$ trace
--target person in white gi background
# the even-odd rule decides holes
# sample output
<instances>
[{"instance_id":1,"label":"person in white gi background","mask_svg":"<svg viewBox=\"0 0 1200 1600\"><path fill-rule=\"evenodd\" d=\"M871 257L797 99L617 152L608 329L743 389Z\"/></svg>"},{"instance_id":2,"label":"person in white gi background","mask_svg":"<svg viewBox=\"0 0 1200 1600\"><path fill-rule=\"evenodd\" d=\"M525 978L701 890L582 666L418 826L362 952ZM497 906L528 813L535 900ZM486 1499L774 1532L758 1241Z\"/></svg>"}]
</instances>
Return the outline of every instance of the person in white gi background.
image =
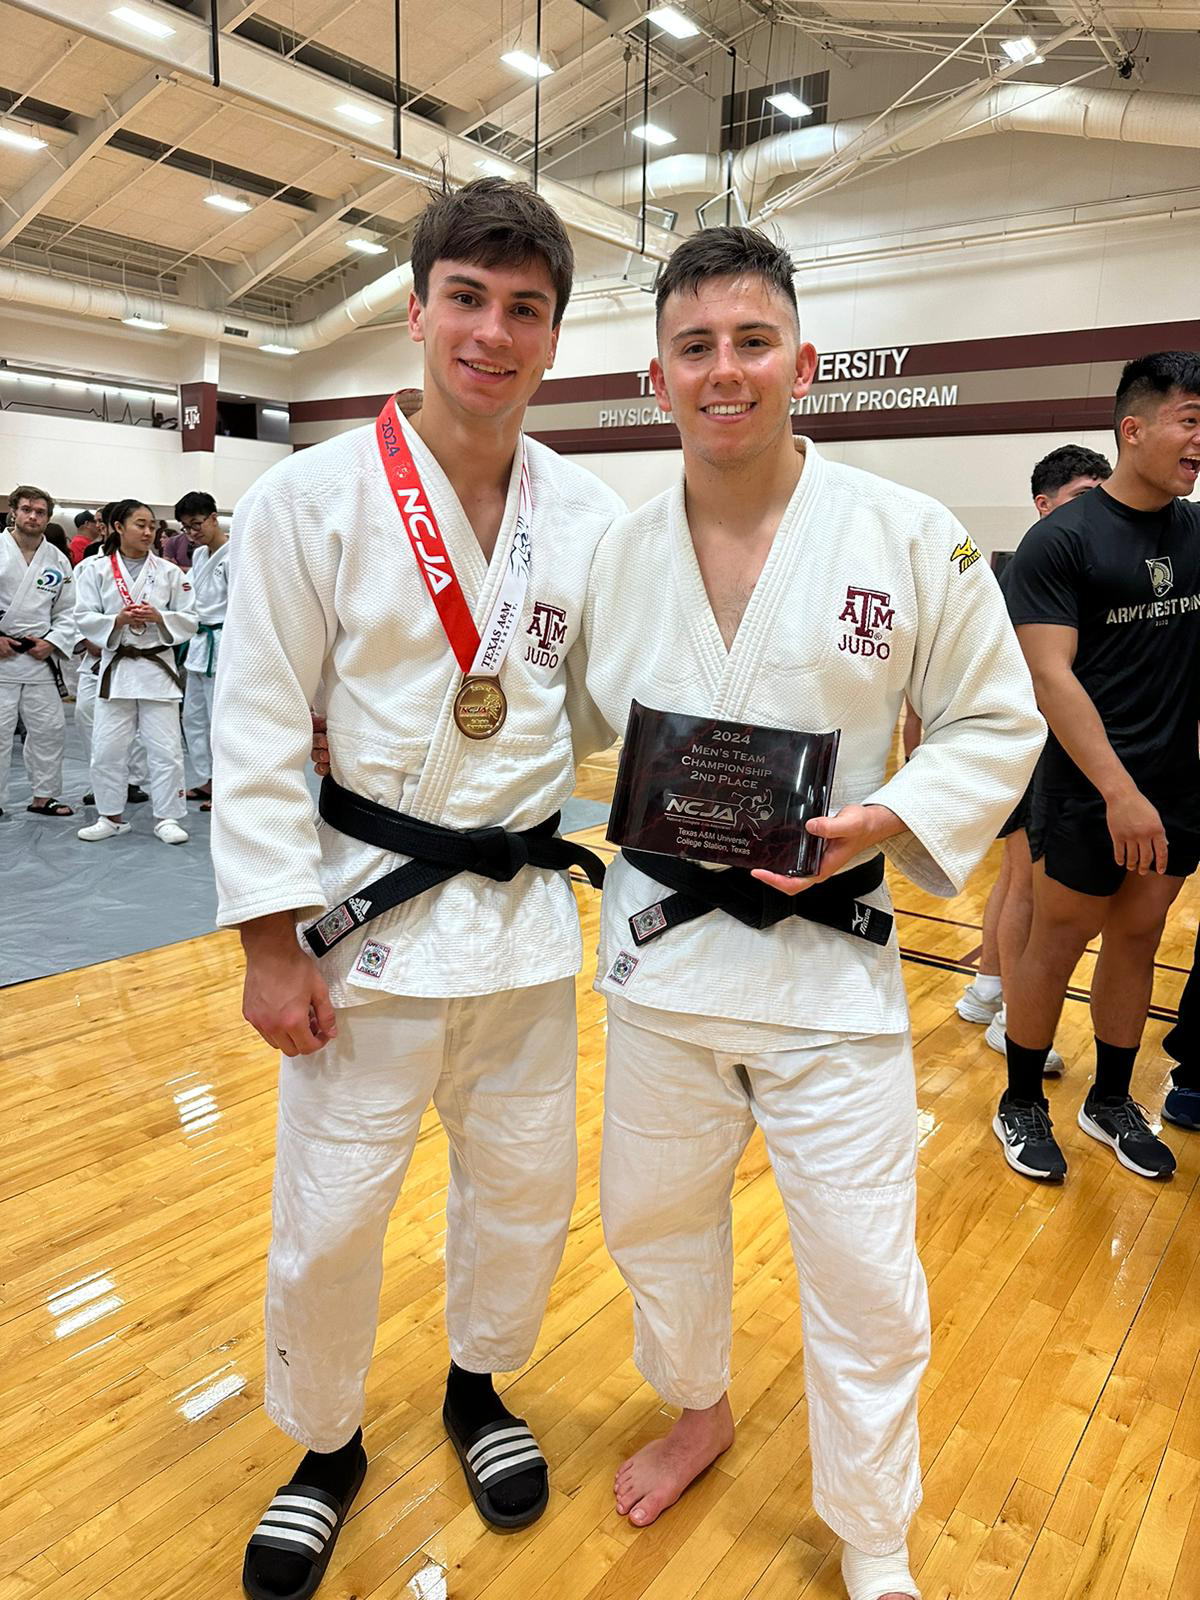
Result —
<instances>
[{"instance_id":1,"label":"person in white gi background","mask_svg":"<svg viewBox=\"0 0 1200 1600\"><path fill-rule=\"evenodd\" d=\"M171 647L193 636L197 626L189 575L152 553L157 521L147 504L130 498L114 506L107 551L77 568L76 626L82 636L101 648L92 745L91 777L99 819L77 833L86 842L104 841L131 830L123 817L128 791L131 745L139 733L146 748L156 836L165 844L184 844L189 836L177 820L186 815L179 709L183 686Z\"/></svg>"},{"instance_id":2,"label":"person in white gi background","mask_svg":"<svg viewBox=\"0 0 1200 1600\"><path fill-rule=\"evenodd\" d=\"M66 663L74 643L74 585L70 560L44 538L54 502L45 491L30 485L20 485L9 495L11 525L0 537L0 815L6 800L15 729L19 717L25 728L24 759L33 794L27 810L44 816L72 816L72 808L57 799L62 787L65 734L64 710L50 662L54 656Z\"/></svg>"},{"instance_id":3,"label":"person in white gi background","mask_svg":"<svg viewBox=\"0 0 1200 1600\"><path fill-rule=\"evenodd\" d=\"M80 740L84 760L90 770L95 709L99 688L100 647L77 635L73 653L79 663L76 683L75 728ZM149 780L144 743L139 735L135 735L130 761L127 801L130 805L144 803L150 799L145 787ZM110 502L101 508L94 520L99 536L94 549L90 544L80 557L77 567L97 558L105 559L103 546L110 533L109 522L115 502ZM95 806L95 796L90 788L83 796L84 806Z\"/></svg>"},{"instance_id":4,"label":"person in white gi background","mask_svg":"<svg viewBox=\"0 0 1200 1600\"><path fill-rule=\"evenodd\" d=\"M878 850L925 890L948 896L960 889L1031 774L1045 732L997 584L971 539L946 509L920 493L825 459L808 439L793 439L790 404L812 384L817 354L800 336L790 257L750 228L711 228L683 242L658 281L658 356L650 368L657 400L681 431L685 480L612 526L599 546L589 587L587 686L612 729L623 730L631 698L656 709L814 732L842 729L831 815L808 826L826 841L819 896L838 903L845 932L805 920L811 881L754 873L775 926L750 926L721 908L672 925L668 891L621 856L608 868L597 974L609 1011L601 1208L608 1245L634 1295L635 1359L648 1381L683 1413L668 1433L624 1462L614 1483L618 1511L647 1526L730 1444L731 1190L736 1166L756 1123L762 1127L789 1222L800 1286L815 1509L844 1541L842 1570L852 1600L894 1600L919 1594L906 1563L906 1531L921 1498L916 1400L930 1345L926 1287L915 1245L917 1122L906 997ZM892 732L906 691L926 727L913 759L885 781ZM701 888L719 908L723 873L693 868Z\"/></svg>"},{"instance_id":5,"label":"person in white gi background","mask_svg":"<svg viewBox=\"0 0 1200 1600\"><path fill-rule=\"evenodd\" d=\"M525 407L553 360L574 270L570 242L557 215L527 187L489 177L432 200L414 232L409 331L424 353L423 403L409 422L390 399L375 426L348 431L272 467L234 510L231 598L220 657L214 723L213 850L221 926L239 926L246 953L245 1016L283 1056L267 1306L266 1413L308 1451L249 1539L242 1584L254 1598L313 1593L367 1468L360 1424L377 1320L385 1231L431 1097L449 1137L451 1172L445 1253L450 1364L443 1416L479 1513L495 1528L525 1527L548 1504L548 1470L531 1431L497 1396L492 1377L529 1360L567 1232L576 1183L574 978L583 954L573 894L561 868L584 853L552 837L554 817L575 786L571 714L584 697L573 659L594 543L622 504L596 478L521 434ZM332 773L322 788L320 832L303 775L311 740L310 705L320 702L327 717Z\"/></svg>"},{"instance_id":6,"label":"person in white gi background","mask_svg":"<svg viewBox=\"0 0 1200 1600\"><path fill-rule=\"evenodd\" d=\"M184 659L185 685L183 712L183 733L195 783L186 793L186 798L200 800L202 811L211 810L211 727L216 668L228 600L229 570L228 536L220 525L215 499L204 491L191 491L175 505L175 517L193 545L190 570L198 627Z\"/></svg>"}]
</instances>

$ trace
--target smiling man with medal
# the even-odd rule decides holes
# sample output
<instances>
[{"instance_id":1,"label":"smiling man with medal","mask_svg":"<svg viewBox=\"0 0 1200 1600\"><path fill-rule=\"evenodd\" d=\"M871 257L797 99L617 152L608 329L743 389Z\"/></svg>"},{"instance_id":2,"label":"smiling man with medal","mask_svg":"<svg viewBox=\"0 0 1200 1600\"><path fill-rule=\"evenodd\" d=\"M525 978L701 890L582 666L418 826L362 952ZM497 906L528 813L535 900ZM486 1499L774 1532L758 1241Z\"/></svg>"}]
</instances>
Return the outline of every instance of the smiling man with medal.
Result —
<instances>
[{"instance_id":1,"label":"smiling man with medal","mask_svg":"<svg viewBox=\"0 0 1200 1600\"><path fill-rule=\"evenodd\" d=\"M250 1538L242 1582L256 1600L313 1594L367 1467L359 1423L378 1314L384 1233L430 1099L440 1112L452 1153L445 1254L450 1365L443 1416L478 1511L492 1527L508 1530L532 1523L548 1504L548 1469L530 1426L503 1406L491 1378L529 1360L566 1235L575 1187L575 976L583 954L568 865L599 879L599 863L555 835L559 808L573 791L575 756L606 738L585 691L577 639L594 545L622 505L596 478L521 435L525 408L553 359L573 272L571 245L556 214L526 187L488 178L431 202L414 233L409 332L424 352L423 398L414 415L390 399L376 421L293 456L264 475L236 509L231 543L233 576L216 689L213 851L222 926L239 926L247 958L244 1015L283 1057L267 1308L266 1412L308 1451ZM314 703L326 714L332 771L322 786L318 827L304 777ZM562 640L548 653L533 620L540 607L563 618Z\"/></svg>"}]
</instances>

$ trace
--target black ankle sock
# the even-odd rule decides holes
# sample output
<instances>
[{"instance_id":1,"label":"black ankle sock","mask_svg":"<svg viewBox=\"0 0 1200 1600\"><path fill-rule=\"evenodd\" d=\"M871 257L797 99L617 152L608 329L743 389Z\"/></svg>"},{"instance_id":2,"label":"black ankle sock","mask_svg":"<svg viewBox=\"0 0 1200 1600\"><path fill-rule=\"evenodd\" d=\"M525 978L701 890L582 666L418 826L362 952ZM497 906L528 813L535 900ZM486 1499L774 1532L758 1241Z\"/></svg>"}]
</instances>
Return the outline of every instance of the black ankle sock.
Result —
<instances>
[{"instance_id":1,"label":"black ankle sock","mask_svg":"<svg viewBox=\"0 0 1200 1600\"><path fill-rule=\"evenodd\" d=\"M1042 1103L1044 1099L1042 1088L1042 1077L1050 1046L1031 1048L1017 1044L1006 1035L1006 1053L1008 1068L1008 1093L1010 1100L1028 1104Z\"/></svg>"},{"instance_id":2,"label":"black ankle sock","mask_svg":"<svg viewBox=\"0 0 1200 1600\"><path fill-rule=\"evenodd\" d=\"M362 1436L360 1428L343 1447L331 1453L307 1452L288 1483L321 1489L343 1502L357 1474ZM282 1596L294 1593L303 1583L310 1570L310 1563L300 1557L281 1551L259 1547L252 1552L251 1560L256 1578L262 1587Z\"/></svg>"},{"instance_id":3,"label":"black ankle sock","mask_svg":"<svg viewBox=\"0 0 1200 1600\"><path fill-rule=\"evenodd\" d=\"M1133 1070L1138 1047L1119 1047L1106 1043L1097 1037L1095 1041L1096 1057L1096 1078L1089 1095L1098 1100L1124 1100L1129 1096Z\"/></svg>"},{"instance_id":4,"label":"black ankle sock","mask_svg":"<svg viewBox=\"0 0 1200 1600\"><path fill-rule=\"evenodd\" d=\"M468 1439L483 1426L491 1422L516 1421L495 1391L492 1375L468 1372L452 1361L447 1381L446 1405L459 1438ZM490 1499L499 1511L509 1515L518 1515L531 1507L540 1495L544 1468L534 1467L498 1484L489 1486Z\"/></svg>"}]
</instances>

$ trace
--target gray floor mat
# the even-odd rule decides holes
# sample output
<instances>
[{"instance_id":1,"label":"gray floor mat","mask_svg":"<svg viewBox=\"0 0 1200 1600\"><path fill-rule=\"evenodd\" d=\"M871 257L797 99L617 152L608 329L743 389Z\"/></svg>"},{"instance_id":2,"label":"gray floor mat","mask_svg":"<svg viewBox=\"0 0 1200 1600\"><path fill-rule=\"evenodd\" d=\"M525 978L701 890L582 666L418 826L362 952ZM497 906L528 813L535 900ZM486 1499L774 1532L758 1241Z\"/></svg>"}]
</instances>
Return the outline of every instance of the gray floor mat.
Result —
<instances>
[{"instance_id":1,"label":"gray floor mat","mask_svg":"<svg viewBox=\"0 0 1200 1600\"><path fill-rule=\"evenodd\" d=\"M134 831L106 842L88 844L77 839L76 830L97 815L80 804L90 782L73 721L74 705L67 705L67 748L62 799L77 808L74 818L38 817L24 811L31 797L19 742L14 747L8 798L0 826L0 987L72 970L206 934L214 929L216 904L209 847L211 817L189 802L188 844L170 848L155 838L150 804L130 806L125 814ZM563 833L595 826L607 820L608 805L574 798L563 807Z\"/></svg>"}]
</instances>

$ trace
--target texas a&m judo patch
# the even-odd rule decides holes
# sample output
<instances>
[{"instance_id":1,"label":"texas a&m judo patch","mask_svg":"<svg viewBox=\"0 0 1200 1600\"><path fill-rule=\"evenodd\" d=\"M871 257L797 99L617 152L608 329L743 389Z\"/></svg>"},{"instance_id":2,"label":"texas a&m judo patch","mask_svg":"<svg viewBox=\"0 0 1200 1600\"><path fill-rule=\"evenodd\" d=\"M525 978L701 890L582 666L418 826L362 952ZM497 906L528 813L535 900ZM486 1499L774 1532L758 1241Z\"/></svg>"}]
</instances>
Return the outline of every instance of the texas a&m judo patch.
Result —
<instances>
[{"instance_id":1,"label":"texas a&m judo patch","mask_svg":"<svg viewBox=\"0 0 1200 1600\"><path fill-rule=\"evenodd\" d=\"M633 974L640 960L625 951L621 951L616 958L607 975L608 979L620 986L625 986Z\"/></svg>"},{"instance_id":2,"label":"texas a&m judo patch","mask_svg":"<svg viewBox=\"0 0 1200 1600\"><path fill-rule=\"evenodd\" d=\"M392 951L391 947L374 940L367 940L363 944L353 970L360 975L376 980L380 978Z\"/></svg>"}]
</instances>

